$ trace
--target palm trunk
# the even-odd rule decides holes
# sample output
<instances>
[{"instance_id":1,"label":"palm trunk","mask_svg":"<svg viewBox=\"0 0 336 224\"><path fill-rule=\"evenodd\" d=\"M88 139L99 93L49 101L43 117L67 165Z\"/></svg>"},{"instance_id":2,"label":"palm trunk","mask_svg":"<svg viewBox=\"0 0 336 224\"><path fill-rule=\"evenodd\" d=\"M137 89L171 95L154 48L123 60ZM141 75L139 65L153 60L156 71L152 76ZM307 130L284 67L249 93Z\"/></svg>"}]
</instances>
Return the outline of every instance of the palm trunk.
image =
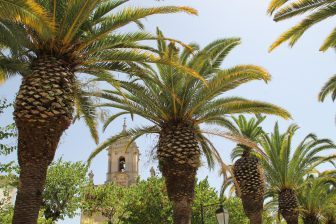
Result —
<instances>
[{"instance_id":1,"label":"palm trunk","mask_svg":"<svg viewBox=\"0 0 336 224\"><path fill-rule=\"evenodd\" d=\"M248 201L248 198L250 197L244 197L244 200L242 200L243 204L244 211L250 222L250 224L262 224L263 219L262 218L263 210L259 208L263 208L263 205L261 205L263 202L260 203L260 201ZM252 205L256 205L256 207L254 208L250 206ZM259 202L259 206L258 204Z\"/></svg>"},{"instance_id":2,"label":"palm trunk","mask_svg":"<svg viewBox=\"0 0 336 224\"><path fill-rule=\"evenodd\" d=\"M250 224L262 224L263 219L262 218L262 209L261 211L259 210L253 213L250 213L248 217L250 221Z\"/></svg>"},{"instance_id":3,"label":"palm trunk","mask_svg":"<svg viewBox=\"0 0 336 224\"><path fill-rule=\"evenodd\" d=\"M194 193L196 174L196 169L189 166L182 166L173 162L165 160L160 162L161 169L166 182L166 185L168 196L173 205L173 216L174 224L191 224L191 217L192 211L191 207L194 197Z\"/></svg>"},{"instance_id":4,"label":"palm trunk","mask_svg":"<svg viewBox=\"0 0 336 224\"><path fill-rule=\"evenodd\" d=\"M298 210L299 206L297 197L295 193L292 189L282 189L279 195L279 209L281 214L288 224L298 224L299 213Z\"/></svg>"},{"instance_id":5,"label":"palm trunk","mask_svg":"<svg viewBox=\"0 0 336 224\"><path fill-rule=\"evenodd\" d=\"M245 215L249 218L251 224L262 224L263 201L264 193L264 177L262 168L257 158L250 155L250 149L245 147L246 146L241 146L242 148L246 148L242 157L236 161L233 167L233 170L237 192L239 192L239 197L241 198L244 210Z\"/></svg>"},{"instance_id":6,"label":"palm trunk","mask_svg":"<svg viewBox=\"0 0 336 224\"><path fill-rule=\"evenodd\" d=\"M51 133L44 129L39 130L33 127L28 128L26 127L19 127L19 153L20 175L18 191L14 211L13 224L34 224L36 222L42 201L42 194L48 166L54 157L55 152L61 133Z\"/></svg>"},{"instance_id":7,"label":"palm trunk","mask_svg":"<svg viewBox=\"0 0 336 224\"><path fill-rule=\"evenodd\" d=\"M306 224L318 224L320 223L318 217L314 214L307 214L309 215L304 215L302 219L303 219L303 223Z\"/></svg>"},{"instance_id":8,"label":"palm trunk","mask_svg":"<svg viewBox=\"0 0 336 224\"><path fill-rule=\"evenodd\" d=\"M194 191L196 179L196 172L199 166L200 152L193 128L191 125L183 124L175 124L171 125L168 125L161 130L158 151L158 155L160 168L165 179L168 196L173 205L173 216L174 224L191 224L192 203L194 198Z\"/></svg>"},{"instance_id":9,"label":"palm trunk","mask_svg":"<svg viewBox=\"0 0 336 224\"><path fill-rule=\"evenodd\" d=\"M192 201L187 198L189 197L184 197L184 198L177 200L173 200L173 211L174 211L173 215L173 219L175 224L191 224L191 216L192 210L191 212Z\"/></svg>"},{"instance_id":10,"label":"palm trunk","mask_svg":"<svg viewBox=\"0 0 336 224\"><path fill-rule=\"evenodd\" d=\"M18 157L20 168L19 184L14 211L13 224L36 224L38 215L42 201L42 194L45 182L48 167L54 157L57 146L61 136L71 123L73 110L74 74L67 67L63 61L50 57L44 57L36 60L32 68L32 74L25 76L19 92L15 102L15 120L18 131Z\"/></svg>"},{"instance_id":11,"label":"palm trunk","mask_svg":"<svg viewBox=\"0 0 336 224\"><path fill-rule=\"evenodd\" d=\"M336 224L336 220L335 219L331 219L329 218L326 222L326 224Z\"/></svg>"}]
</instances>

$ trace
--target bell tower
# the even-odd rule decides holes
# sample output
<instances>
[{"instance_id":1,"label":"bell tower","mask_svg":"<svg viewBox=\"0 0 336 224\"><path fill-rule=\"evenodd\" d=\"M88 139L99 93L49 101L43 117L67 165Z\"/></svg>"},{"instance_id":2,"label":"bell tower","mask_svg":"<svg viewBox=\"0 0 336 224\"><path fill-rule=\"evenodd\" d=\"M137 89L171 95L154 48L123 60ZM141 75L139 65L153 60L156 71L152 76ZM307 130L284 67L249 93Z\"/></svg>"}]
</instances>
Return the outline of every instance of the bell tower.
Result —
<instances>
[{"instance_id":1,"label":"bell tower","mask_svg":"<svg viewBox=\"0 0 336 224\"><path fill-rule=\"evenodd\" d=\"M106 182L112 182L117 184L121 186L129 186L135 183L138 177L139 149L134 141L126 150L126 148L131 138L123 138L111 145L108 149L108 165L107 178ZM126 119L124 119L123 129L122 132L126 132L127 128Z\"/></svg>"}]
</instances>

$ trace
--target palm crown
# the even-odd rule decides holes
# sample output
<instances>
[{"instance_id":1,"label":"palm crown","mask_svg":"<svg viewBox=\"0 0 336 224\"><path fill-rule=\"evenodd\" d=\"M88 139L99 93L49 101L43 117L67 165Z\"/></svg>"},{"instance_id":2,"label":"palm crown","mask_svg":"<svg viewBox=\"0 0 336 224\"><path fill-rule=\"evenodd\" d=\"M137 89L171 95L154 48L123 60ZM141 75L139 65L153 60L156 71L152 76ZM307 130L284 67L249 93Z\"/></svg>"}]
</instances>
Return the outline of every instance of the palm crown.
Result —
<instances>
[{"instance_id":1,"label":"palm crown","mask_svg":"<svg viewBox=\"0 0 336 224\"><path fill-rule=\"evenodd\" d=\"M313 221L318 221L323 218L327 220L335 218L335 211L330 212L331 208L335 209L334 201L336 196L336 190L335 188L336 184L335 175L335 171L325 171L316 177L312 175L308 176L305 180L304 184L298 195L299 203L300 201L301 211L304 219L316 219Z\"/></svg>"},{"instance_id":2,"label":"palm crown","mask_svg":"<svg viewBox=\"0 0 336 224\"><path fill-rule=\"evenodd\" d=\"M258 115L254 118L255 117L248 119L244 116L242 115L237 116L239 117L232 117L233 121L234 121L234 125L230 130L233 134L237 135L241 135L249 139L254 142L258 142L260 137L264 132L262 126L261 128L261 124L266 118L266 116L262 116ZM233 160L237 158L237 157L242 156L244 152L249 153L251 149L251 148L238 144L233 150L231 154L232 161Z\"/></svg>"},{"instance_id":3,"label":"palm crown","mask_svg":"<svg viewBox=\"0 0 336 224\"><path fill-rule=\"evenodd\" d=\"M40 23L39 26L44 32L37 33L24 26L17 24L8 24L12 30L16 32L16 36L15 41L6 41L6 45L10 50L20 50L20 57L10 58L4 58L3 60L7 59L7 63L12 62L11 71L15 71L16 64L28 64L37 57L48 55L66 60L74 71L99 76L106 75L107 71L113 71L129 73L133 73L139 70L140 63L151 62L157 62L158 57L152 51L150 54L150 48L138 42L154 39L156 37L143 31L137 32L130 32L120 33L119 29L131 23L135 23L142 27L141 19L151 15L158 14L181 12L185 12L196 15L196 11L191 8L185 7L175 7L171 6L147 8L141 8L127 7L118 11L115 9L129 1L125 0L108 1L106 0L82 1L48 1L40 0L35 4L48 13L51 23ZM28 71L22 70L22 65L16 71L25 75ZM3 71L2 79L4 79L12 73ZM20 49L16 46L20 42Z\"/></svg>"},{"instance_id":4,"label":"palm crown","mask_svg":"<svg viewBox=\"0 0 336 224\"><path fill-rule=\"evenodd\" d=\"M264 134L261 138L261 146L266 155L262 160L267 180L269 185L269 189L275 193L285 189L291 189L295 190L301 187L304 182L304 176L315 171L315 168L319 165L334 158L334 155L325 157L320 155L320 153L326 150L330 150L336 147L330 139L318 139L316 135L312 134L307 135L298 145L297 147L293 148L292 143L293 136L298 129L298 126L294 125L290 126L285 133L280 133L278 124L275 125L274 132L270 135Z\"/></svg>"},{"instance_id":5,"label":"palm crown","mask_svg":"<svg viewBox=\"0 0 336 224\"><path fill-rule=\"evenodd\" d=\"M128 113L138 115L152 122L154 125L132 130L128 133L136 138L144 134L153 133L159 133L164 126L170 123L189 123L197 127L198 139L203 150L207 156L208 162L212 161L210 154L215 151L209 139L205 137L200 129L200 124L213 124L229 128L233 126L227 117L228 114L245 113L258 113L273 114L288 118L290 117L289 113L285 110L274 105L263 102L250 100L238 97L223 97L221 94L225 93L247 82L254 80L260 80L269 81L270 75L263 68L253 65L240 65L227 69L220 69L221 63L233 48L240 44L240 38L230 38L213 41L201 50L196 44L191 44L192 50L186 46L181 53L174 43L167 44L164 40L158 40L158 47L161 57L169 57L172 61L176 61L196 71L202 77L200 78L189 76L170 66L159 64L156 69L152 68L144 79L131 82L121 82L122 92L106 90L96 95L114 102L103 104L100 106L109 106L123 110L106 121L105 127L118 117ZM91 159L98 153L124 134L122 134L111 138L101 145L90 157ZM204 131L203 133L222 135L222 133L218 132ZM160 30L157 35L163 37Z\"/></svg>"}]
</instances>

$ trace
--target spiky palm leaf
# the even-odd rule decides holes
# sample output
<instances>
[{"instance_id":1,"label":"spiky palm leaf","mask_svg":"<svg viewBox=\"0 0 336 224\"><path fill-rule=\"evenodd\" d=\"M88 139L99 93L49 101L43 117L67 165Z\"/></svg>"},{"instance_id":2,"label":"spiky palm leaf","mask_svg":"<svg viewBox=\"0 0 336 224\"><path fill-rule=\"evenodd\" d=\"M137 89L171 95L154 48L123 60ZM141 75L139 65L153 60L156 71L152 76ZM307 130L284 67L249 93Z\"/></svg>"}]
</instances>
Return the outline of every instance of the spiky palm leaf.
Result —
<instances>
[{"instance_id":1,"label":"spiky palm leaf","mask_svg":"<svg viewBox=\"0 0 336 224\"><path fill-rule=\"evenodd\" d=\"M292 147L292 140L299 126L294 125L290 126L285 133L280 133L278 124L275 124L274 131L271 135L263 134L261 137L261 146L267 156L268 157L261 157L263 166L265 170L265 174L269 191L268 195L275 195L279 205L279 209L283 217L290 223L296 223L298 219L298 208L297 191L304 185L304 176L313 172L315 172L315 168L319 165L335 158L335 155L325 156L321 156L321 152L336 149L335 143L328 139L318 139L316 135L312 134L307 135L296 147Z\"/></svg>"},{"instance_id":2,"label":"spiky palm leaf","mask_svg":"<svg viewBox=\"0 0 336 224\"><path fill-rule=\"evenodd\" d=\"M37 32L41 35L45 36L49 36L54 29L51 19L48 15L47 11L39 4L34 0L0 0L0 21L13 21L17 23L21 23L31 28Z\"/></svg>"},{"instance_id":3,"label":"spiky palm leaf","mask_svg":"<svg viewBox=\"0 0 336 224\"><path fill-rule=\"evenodd\" d=\"M225 93L245 83L255 80L262 80L267 81L271 78L267 71L260 67L253 65L241 65L226 69L220 68L221 63L232 49L241 43L239 38L218 39L200 50L195 44L194 52L187 48L180 51L173 42L168 43L163 40L158 40L158 50L161 57L168 58L178 64L182 64L198 73L201 79L188 75L173 67L161 64L154 68L148 70L147 75L130 82L120 81L120 90L107 90L93 95L108 100L102 106L116 108L126 112L140 116L151 122L153 126L149 129L139 129L139 132L129 134L136 137L146 134L152 134L154 127L159 137L159 141L157 153L161 169L167 181L168 194L174 205L174 219L176 223L187 223L191 211L187 208L193 198L194 180L197 169L200 165L200 155L204 154L211 168L215 160L222 163L219 153L205 134L212 134L240 141L232 135L218 131L207 131L200 128L202 124L217 125L226 128L232 127L231 122L227 119L227 115L243 113L257 113L274 114L287 118L291 117L288 112L274 105L263 102L236 97L224 97ZM119 138L114 136L97 148L90 156L90 160L101 151ZM124 113L119 113L108 120L109 123ZM158 30L158 36L163 37L162 32ZM180 203L186 203L183 210Z\"/></svg>"},{"instance_id":4,"label":"spiky palm leaf","mask_svg":"<svg viewBox=\"0 0 336 224\"><path fill-rule=\"evenodd\" d=\"M323 102L328 95L331 95L332 100L335 101L336 97L336 75L334 76L328 80L328 81L323 87L320 92L318 97L319 101Z\"/></svg>"},{"instance_id":5,"label":"spiky palm leaf","mask_svg":"<svg viewBox=\"0 0 336 224\"><path fill-rule=\"evenodd\" d=\"M333 0L295 0L291 1L287 0L273 0L270 4L268 11L271 14L275 13L274 18L275 21L280 21L294 17L303 14L309 14L302 21L281 35L270 47L270 51L277 47L284 42L288 41L290 46L293 46L302 35L310 28L314 25L329 18L334 16L336 13L336 2ZM336 29L334 29L324 42L320 49L321 51L325 51L336 46Z\"/></svg>"},{"instance_id":6,"label":"spiky palm leaf","mask_svg":"<svg viewBox=\"0 0 336 224\"><path fill-rule=\"evenodd\" d=\"M284 33L271 45L270 50L271 51L283 43L288 41L290 46L293 46L301 37L307 30L316 24L336 15L336 0L295 0L291 1L287 0L273 0L270 4L268 12L272 15L275 11L274 20L276 21L280 21L304 14L309 14L302 21ZM335 97L335 77L332 77L323 87L319 94L319 100L323 102L327 95L331 94L333 101ZM331 48L335 48L336 44L336 29L335 27L326 39L320 49L321 51L325 51Z\"/></svg>"}]
</instances>

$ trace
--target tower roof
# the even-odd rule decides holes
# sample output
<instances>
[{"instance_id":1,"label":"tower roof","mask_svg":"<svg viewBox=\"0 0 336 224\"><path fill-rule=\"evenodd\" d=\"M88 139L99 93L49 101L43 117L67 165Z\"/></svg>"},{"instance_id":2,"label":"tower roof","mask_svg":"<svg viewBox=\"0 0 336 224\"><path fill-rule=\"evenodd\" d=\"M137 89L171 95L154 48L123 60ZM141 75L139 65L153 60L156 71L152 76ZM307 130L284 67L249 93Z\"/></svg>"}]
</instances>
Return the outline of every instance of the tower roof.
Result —
<instances>
[{"instance_id":1,"label":"tower roof","mask_svg":"<svg viewBox=\"0 0 336 224\"><path fill-rule=\"evenodd\" d=\"M125 150L126 147L131 140L131 137L123 137L111 145L107 150L109 151L111 150L116 151ZM139 152L139 150L135 142L132 142L130 146L128 147L127 151L130 152L130 151L135 152ZM123 126L122 129L121 133L125 132L127 131L127 127L126 118L124 118Z\"/></svg>"},{"instance_id":2,"label":"tower roof","mask_svg":"<svg viewBox=\"0 0 336 224\"><path fill-rule=\"evenodd\" d=\"M126 118L124 118L123 128L122 132L126 132L127 129Z\"/></svg>"}]
</instances>

